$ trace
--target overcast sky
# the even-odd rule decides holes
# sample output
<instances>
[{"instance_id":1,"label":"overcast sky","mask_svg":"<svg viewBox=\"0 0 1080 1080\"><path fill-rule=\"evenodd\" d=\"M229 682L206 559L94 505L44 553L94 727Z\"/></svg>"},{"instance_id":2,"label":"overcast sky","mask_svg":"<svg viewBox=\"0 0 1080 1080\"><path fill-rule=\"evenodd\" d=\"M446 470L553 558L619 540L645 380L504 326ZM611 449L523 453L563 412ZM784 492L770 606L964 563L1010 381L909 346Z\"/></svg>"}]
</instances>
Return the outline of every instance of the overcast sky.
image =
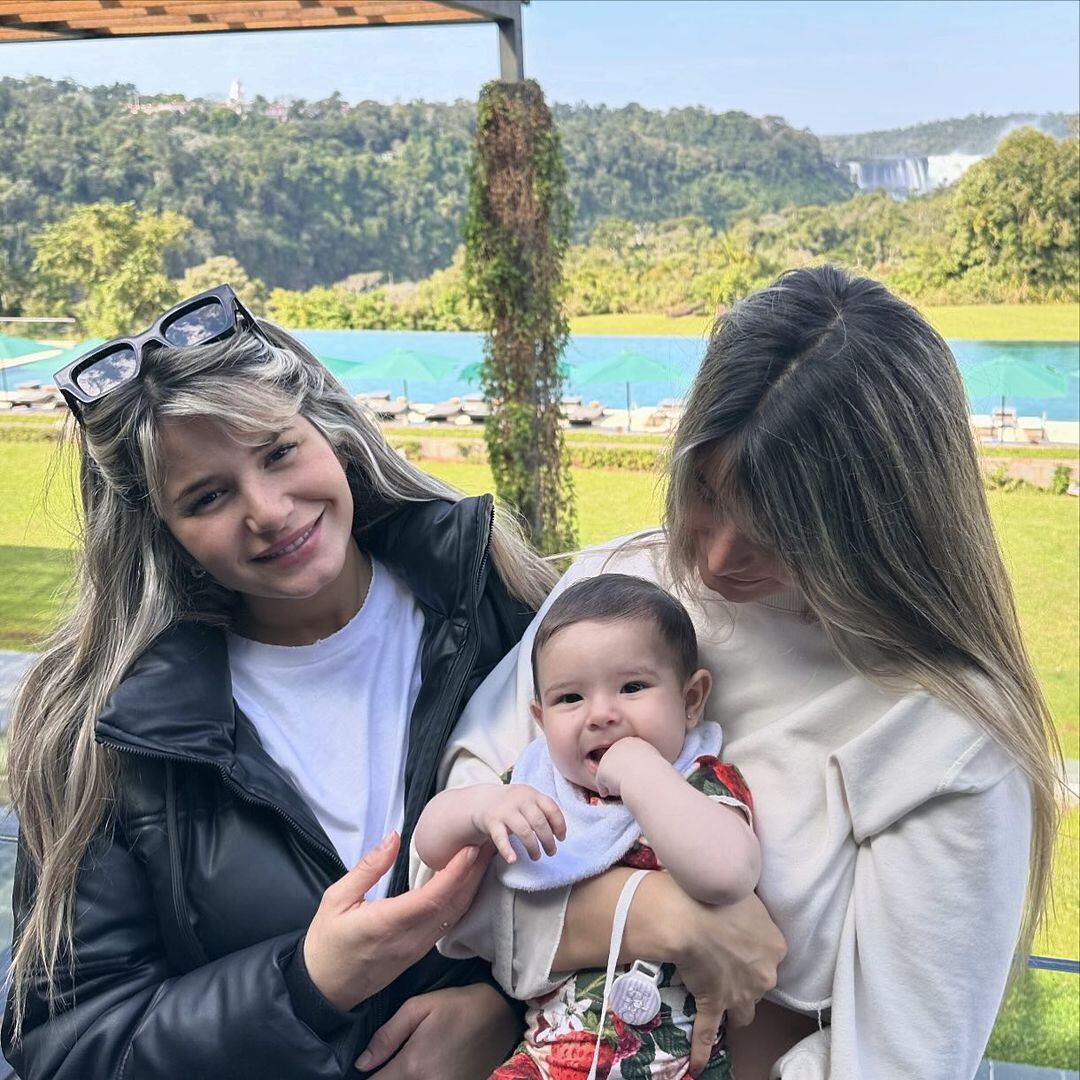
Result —
<instances>
[{"instance_id":1,"label":"overcast sky","mask_svg":"<svg viewBox=\"0 0 1080 1080\"><path fill-rule=\"evenodd\" d=\"M873 130L974 113L1077 111L1080 106L1080 6L1075 0L923 0L713 2L709 0L536 0L525 9L525 72L540 81L550 101L619 105L634 101L651 108L693 105L775 115L820 134ZM179 91L189 96L225 97L232 78L241 78L247 96L319 98L338 90L347 100L475 99L481 83L497 75L496 29L486 25L421 29L360 29L0 45L0 75L69 77L83 84L130 82L146 93Z\"/></svg>"}]
</instances>

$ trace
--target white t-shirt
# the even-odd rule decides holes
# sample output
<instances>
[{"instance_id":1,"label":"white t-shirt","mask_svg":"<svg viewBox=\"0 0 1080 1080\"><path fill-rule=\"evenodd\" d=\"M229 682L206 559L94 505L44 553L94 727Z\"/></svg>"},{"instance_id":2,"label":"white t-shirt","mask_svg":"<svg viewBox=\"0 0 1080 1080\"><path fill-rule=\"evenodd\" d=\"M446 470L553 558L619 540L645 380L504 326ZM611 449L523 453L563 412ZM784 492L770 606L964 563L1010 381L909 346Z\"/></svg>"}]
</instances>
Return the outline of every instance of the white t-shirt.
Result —
<instances>
[{"instance_id":1,"label":"white t-shirt","mask_svg":"<svg viewBox=\"0 0 1080 1080\"><path fill-rule=\"evenodd\" d=\"M313 811L347 868L392 830L402 828L404 813L404 776L410 716L421 682L420 647L424 620L412 592L385 566L372 558L372 580L364 603L348 624L328 638L303 646L269 645L231 634L227 635L234 698L256 728L265 749L288 776ZM384 896L389 885L389 873L368 894L371 898Z\"/></svg>"}]
</instances>

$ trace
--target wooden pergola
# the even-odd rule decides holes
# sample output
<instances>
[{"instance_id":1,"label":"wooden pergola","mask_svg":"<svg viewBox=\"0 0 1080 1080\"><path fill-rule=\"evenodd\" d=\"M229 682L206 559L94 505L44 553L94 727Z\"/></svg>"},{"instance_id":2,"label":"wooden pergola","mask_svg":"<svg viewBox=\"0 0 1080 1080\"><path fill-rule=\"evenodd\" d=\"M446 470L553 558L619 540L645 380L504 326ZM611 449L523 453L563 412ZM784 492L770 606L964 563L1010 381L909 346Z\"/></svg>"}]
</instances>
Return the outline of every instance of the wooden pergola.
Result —
<instances>
[{"instance_id":1,"label":"wooden pergola","mask_svg":"<svg viewBox=\"0 0 1080 1080\"><path fill-rule=\"evenodd\" d=\"M160 0L156 3L143 0L0 0L0 43L183 34L355 27L395 27L494 23L498 30L501 79L513 81L524 78L521 17L522 0L285 0Z\"/></svg>"}]
</instances>

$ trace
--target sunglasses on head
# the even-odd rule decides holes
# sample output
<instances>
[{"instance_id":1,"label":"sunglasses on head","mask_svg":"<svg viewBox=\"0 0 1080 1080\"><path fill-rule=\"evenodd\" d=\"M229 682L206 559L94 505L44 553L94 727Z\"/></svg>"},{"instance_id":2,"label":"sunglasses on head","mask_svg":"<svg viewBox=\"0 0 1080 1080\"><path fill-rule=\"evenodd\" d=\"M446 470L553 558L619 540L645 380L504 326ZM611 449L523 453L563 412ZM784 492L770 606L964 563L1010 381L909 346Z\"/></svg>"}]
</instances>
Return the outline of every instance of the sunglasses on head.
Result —
<instances>
[{"instance_id":1,"label":"sunglasses on head","mask_svg":"<svg viewBox=\"0 0 1080 1080\"><path fill-rule=\"evenodd\" d=\"M147 349L209 344L229 337L239 330L249 330L263 336L254 317L245 307L227 283L188 299L164 312L149 329L138 335L113 339L84 354L55 373L55 383L78 421L82 422L82 409L139 376Z\"/></svg>"}]
</instances>

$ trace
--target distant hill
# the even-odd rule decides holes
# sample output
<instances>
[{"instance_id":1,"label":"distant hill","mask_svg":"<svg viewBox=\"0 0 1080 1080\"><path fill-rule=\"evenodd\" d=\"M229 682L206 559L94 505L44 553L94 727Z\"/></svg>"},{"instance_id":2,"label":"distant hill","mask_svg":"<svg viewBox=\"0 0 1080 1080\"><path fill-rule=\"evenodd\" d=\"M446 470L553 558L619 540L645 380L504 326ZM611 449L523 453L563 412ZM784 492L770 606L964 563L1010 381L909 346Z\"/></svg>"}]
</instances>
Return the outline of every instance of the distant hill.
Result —
<instances>
[{"instance_id":1,"label":"distant hill","mask_svg":"<svg viewBox=\"0 0 1080 1080\"><path fill-rule=\"evenodd\" d=\"M232 255L253 276L272 286L303 289L368 270L414 281L449 263L461 236L476 103L350 104L340 97L283 105L256 98L241 115L221 103L167 95L138 99L131 85L85 88L66 81L0 79L0 275L27 280L33 254L31 238L44 224L62 217L76 204L106 200L179 211L196 225L177 271L213 255ZM695 214L715 228L791 205L843 202L855 191L846 170L835 167L812 134L794 129L778 118L692 108L658 112L632 105L617 109L583 106L556 106L575 210L574 237L587 238L600 218L613 215L646 223Z\"/></svg>"},{"instance_id":2,"label":"distant hill","mask_svg":"<svg viewBox=\"0 0 1080 1080\"><path fill-rule=\"evenodd\" d=\"M948 154L989 155L1003 136L1015 128L1031 126L1057 138L1063 138L1075 130L1076 114L1058 113L1015 113L1004 116L972 115L963 118L942 120L901 128L855 134L818 137L822 148L829 158L838 162L865 160L880 157L902 157L909 158Z\"/></svg>"}]
</instances>

